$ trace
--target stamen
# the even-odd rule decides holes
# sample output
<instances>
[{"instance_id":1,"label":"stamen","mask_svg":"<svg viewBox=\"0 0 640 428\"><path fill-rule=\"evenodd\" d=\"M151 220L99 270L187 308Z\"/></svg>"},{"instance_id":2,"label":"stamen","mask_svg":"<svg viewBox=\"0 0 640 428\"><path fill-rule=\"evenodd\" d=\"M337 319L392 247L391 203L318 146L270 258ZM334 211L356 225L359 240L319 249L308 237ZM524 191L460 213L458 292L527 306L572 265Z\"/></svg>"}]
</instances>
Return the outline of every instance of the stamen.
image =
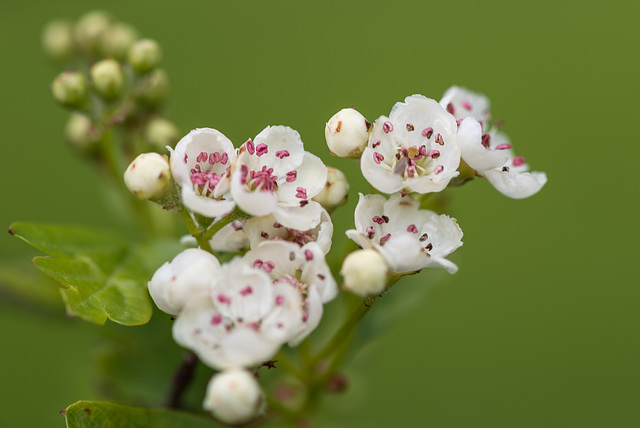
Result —
<instances>
[{"instance_id":1,"label":"stamen","mask_svg":"<svg viewBox=\"0 0 640 428\"><path fill-rule=\"evenodd\" d=\"M289 260L291 261L295 260L295 252L291 251L289 254Z\"/></svg>"},{"instance_id":2,"label":"stamen","mask_svg":"<svg viewBox=\"0 0 640 428\"><path fill-rule=\"evenodd\" d=\"M509 144L500 144L494 149L496 150L500 150L511 149L512 146Z\"/></svg>"},{"instance_id":3,"label":"stamen","mask_svg":"<svg viewBox=\"0 0 640 428\"><path fill-rule=\"evenodd\" d=\"M414 125L408 123L407 125L406 123L406 128L408 132L414 131L415 128Z\"/></svg>"},{"instance_id":4,"label":"stamen","mask_svg":"<svg viewBox=\"0 0 640 428\"><path fill-rule=\"evenodd\" d=\"M431 158L436 159L440 156L440 152L437 150L432 150L426 155Z\"/></svg>"},{"instance_id":5,"label":"stamen","mask_svg":"<svg viewBox=\"0 0 640 428\"><path fill-rule=\"evenodd\" d=\"M309 261L313 260L313 254L310 249L306 249L304 252L306 261Z\"/></svg>"},{"instance_id":6,"label":"stamen","mask_svg":"<svg viewBox=\"0 0 640 428\"><path fill-rule=\"evenodd\" d=\"M483 134L482 137L481 143L485 148L489 149L490 147L490 135L488 134Z\"/></svg>"},{"instance_id":7,"label":"stamen","mask_svg":"<svg viewBox=\"0 0 640 428\"><path fill-rule=\"evenodd\" d=\"M419 239L420 242L423 242L427 240L428 239L428 235L429 234L425 233L424 234L423 233Z\"/></svg>"},{"instance_id":8,"label":"stamen","mask_svg":"<svg viewBox=\"0 0 640 428\"><path fill-rule=\"evenodd\" d=\"M295 196L300 199L306 199L308 198L306 189L302 187L297 187L296 189L297 193Z\"/></svg>"},{"instance_id":9,"label":"stamen","mask_svg":"<svg viewBox=\"0 0 640 428\"><path fill-rule=\"evenodd\" d=\"M243 296L246 296L252 294L253 291L251 286L249 285L247 285L244 289L240 290L240 294Z\"/></svg>"},{"instance_id":10,"label":"stamen","mask_svg":"<svg viewBox=\"0 0 640 428\"><path fill-rule=\"evenodd\" d=\"M366 228L367 235L369 239L373 239L374 235L375 237L375 232L373 226L372 228L371 226Z\"/></svg>"},{"instance_id":11,"label":"stamen","mask_svg":"<svg viewBox=\"0 0 640 428\"><path fill-rule=\"evenodd\" d=\"M472 108L471 104L467 101L462 101L461 103L462 107L468 110L471 110Z\"/></svg>"},{"instance_id":12,"label":"stamen","mask_svg":"<svg viewBox=\"0 0 640 428\"><path fill-rule=\"evenodd\" d=\"M377 152L374 152L373 155L374 161L376 164L380 164L384 159L384 156L381 154Z\"/></svg>"},{"instance_id":13,"label":"stamen","mask_svg":"<svg viewBox=\"0 0 640 428\"><path fill-rule=\"evenodd\" d=\"M427 251L431 251L433 249L433 245L430 243L426 245L425 248Z\"/></svg>"},{"instance_id":14,"label":"stamen","mask_svg":"<svg viewBox=\"0 0 640 428\"><path fill-rule=\"evenodd\" d=\"M451 103L449 103L446 108L446 111L451 114L453 115L455 114L455 110L453 104Z\"/></svg>"},{"instance_id":15,"label":"stamen","mask_svg":"<svg viewBox=\"0 0 640 428\"><path fill-rule=\"evenodd\" d=\"M391 236L390 233L387 233L386 235L380 238L380 245L384 245L388 240Z\"/></svg>"},{"instance_id":16,"label":"stamen","mask_svg":"<svg viewBox=\"0 0 640 428\"><path fill-rule=\"evenodd\" d=\"M210 325L218 325L220 324L222 320L222 316L219 314L217 314L213 316L210 323L212 324Z\"/></svg>"},{"instance_id":17,"label":"stamen","mask_svg":"<svg viewBox=\"0 0 640 428\"><path fill-rule=\"evenodd\" d=\"M521 156L517 156L513 158L513 162L512 162L514 167L517 167L525 164L525 158Z\"/></svg>"},{"instance_id":18,"label":"stamen","mask_svg":"<svg viewBox=\"0 0 640 428\"><path fill-rule=\"evenodd\" d=\"M256 154L258 157L268 153L268 146L265 144L258 144L260 145L256 146Z\"/></svg>"},{"instance_id":19,"label":"stamen","mask_svg":"<svg viewBox=\"0 0 640 428\"><path fill-rule=\"evenodd\" d=\"M267 232L263 231L261 233L261 237L265 239L269 239L269 234Z\"/></svg>"},{"instance_id":20,"label":"stamen","mask_svg":"<svg viewBox=\"0 0 640 428\"><path fill-rule=\"evenodd\" d=\"M503 173L504 172L508 172L509 171L509 167L505 166L502 168Z\"/></svg>"},{"instance_id":21,"label":"stamen","mask_svg":"<svg viewBox=\"0 0 640 428\"><path fill-rule=\"evenodd\" d=\"M269 273L275 268L275 266L274 262L270 261L265 261L262 266L262 269Z\"/></svg>"},{"instance_id":22,"label":"stamen","mask_svg":"<svg viewBox=\"0 0 640 428\"><path fill-rule=\"evenodd\" d=\"M386 121L383 125L383 132L387 133L392 132L394 128L392 123L388 121Z\"/></svg>"},{"instance_id":23,"label":"stamen","mask_svg":"<svg viewBox=\"0 0 640 428\"><path fill-rule=\"evenodd\" d=\"M433 128L429 127L422 131L422 136L427 138L431 138L432 135L434 131Z\"/></svg>"},{"instance_id":24,"label":"stamen","mask_svg":"<svg viewBox=\"0 0 640 428\"><path fill-rule=\"evenodd\" d=\"M255 151L255 147L253 142L250 138L245 144L246 144L247 149L249 153L249 154L253 155Z\"/></svg>"},{"instance_id":25,"label":"stamen","mask_svg":"<svg viewBox=\"0 0 640 428\"><path fill-rule=\"evenodd\" d=\"M219 294L217 297L218 302L223 304L230 305L231 303L231 298L223 294Z\"/></svg>"},{"instance_id":26,"label":"stamen","mask_svg":"<svg viewBox=\"0 0 640 428\"><path fill-rule=\"evenodd\" d=\"M385 215L383 215L382 218L384 222L385 223L389 223L389 217Z\"/></svg>"},{"instance_id":27,"label":"stamen","mask_svg":"<svg viewBox=\"0 0 640 428\"><path fill-rule=\"evenodd\" d=\"M438 144L442 146L444 145L444 140L441 134L439 133L436 135L435 142Z\"/></svg>"},{"instance_id":28,"label":"stamen","mask_svg":"<svg viewBox=\"0 0 640 428\"><path fill-rule=\"evenodd\" d=\"M288 183L295 181L297 177L297 171L294 170L294 171L287 172L286 177L286 182L290 182Z\"/></svg>"},{"instance_id":29,"label":"stamen","mask_svg":"<svg viewBox=\"0 0 640 428\"><path fill-rule=\"evenodd\" d=\"M441 173L443 171L444 167L441 165L439 165L435 168L434 173L436 175L437 175Z\"/></svg>"},{"instance_id":30,"label":"stamen","mask_svg":"<svg viewBox=\"0 0 640 428\"><path fill-rule=\"evenodd\" d=\"M280 150L282 151L277 151L275 154L275 156L281 158L279 159L283 159L285 157L291 156L290 155L290 153L286 150Z\"/></svg>"},{"instance_id":31,"label":"stamen","mask_svg":"<svg viewBox=\"0 0 640 428\"><path fill-rule=\"evenodd\" d=\"M380 145L381 144L381 140L377 139L372 142L372 148L374 148L374 149Z\"/></svg>"},{"instance_id":32,"label":"stamen","mask_svg":"<svg viewBox=\"0 0 640 428\"><path fill-rule=\"evenodd\" d=\"M415 224L412 224L408 226L407 231L411 233L418 233L418 230Z\"/></svg>"},{"instance_id":33,"label":"stamen","mask_svg":"<svg viewBox=\"0 0 640 428\"><path fill-rule=\"evenodd\" d=\"M275 302L277 306L281 306L283 305L285 300L283 296L281 295L277 295L279 296L276 296Z\"/></svg>"},{"instance_id":34,"label":"stamen","mask_svg":"<svg viewBox=\"0 0 640 428\"><path fill-rule=\"evenodd\" d=\"M373 222L378 224L381 225L385 222L384 221L382 217L378 216L374 216L372 219Z\"/></svg>"}]
</instances>

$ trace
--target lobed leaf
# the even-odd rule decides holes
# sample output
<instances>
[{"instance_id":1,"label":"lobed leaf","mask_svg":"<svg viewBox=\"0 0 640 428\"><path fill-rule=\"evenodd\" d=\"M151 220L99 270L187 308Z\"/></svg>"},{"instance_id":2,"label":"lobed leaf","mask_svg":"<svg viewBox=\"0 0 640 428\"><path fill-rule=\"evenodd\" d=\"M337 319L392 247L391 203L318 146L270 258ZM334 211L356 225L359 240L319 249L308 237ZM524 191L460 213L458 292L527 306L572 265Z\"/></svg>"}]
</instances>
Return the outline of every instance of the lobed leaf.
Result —
<instances>
[{"instance_id":1,"label":"lobed leaf","mask_svg":"<svg viewBox=\"0 0 640 428\"><path fill-rule=\"evenodd\" d=\"M214 428L222 426L209 419L189 413L165 409L146 409L105 402L78 401L63 411L68 428L119 428L123 427L132 428Z\"/></svg>"}]
</instances>

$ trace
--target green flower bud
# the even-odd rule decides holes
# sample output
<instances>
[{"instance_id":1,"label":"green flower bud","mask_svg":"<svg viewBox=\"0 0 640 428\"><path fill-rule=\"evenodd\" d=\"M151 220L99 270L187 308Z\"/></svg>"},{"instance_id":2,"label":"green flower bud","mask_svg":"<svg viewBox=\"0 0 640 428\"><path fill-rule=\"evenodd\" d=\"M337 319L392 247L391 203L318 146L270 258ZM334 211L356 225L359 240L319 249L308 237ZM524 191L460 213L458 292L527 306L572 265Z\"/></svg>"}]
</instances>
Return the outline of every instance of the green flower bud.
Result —
<instances>
[{"instance_id":1,"label":"green flower bud","mask_svg":"<svg viewBox=\"0 0 640 428\"><path fill-rule=\"evenodd\" d=\"M65 60L70 58L74 52L73 27L70 22L62 20L56 20L47 24L42 35L42 45L45 52L52 60Z\"/></svg>"},{"instance_id":2,"label":"green flower bud","mask_svg":"<svg viewBox=\"0 0 640 428\"><path fill-rule=\"evenodd\" d=\"M138 35L135 29L130 25L122 23L116 23L103 33L102 38L102 51L105 55L110 56L120 61L124 61L127 57L128 51L138 38Z\"/></svg>"},{"instance_id":3,"label":"green flower bud","mask_svg":"<svg viewBox=\"0 0 640 428\"><path fill-rule=\"evenodd\" d=\"M96 54L100 53L103 34L108 30L112 22L112 17L107 13L103 11L92 11L82 16L77 22L74 31L75 41L82 51L89 53Z\"/></svg>"},{"instance_id":4,"label":"green flower bud","mask_svg":"<svg viewBox=\"0 0 640 428\"><path fill-rule=\"evenodd\" d=\"M144 133L145 138L149 143L152 146L159 151L165 150L166 146L174 147L177 142L180 138L180 134L178 128L169 120L162 118L155 118L148 122L145 128Z\"/></svg>"},{"instance_id":5,"label":"green flower bud","mask_svg":"<svg viewBox=\"0 0 640 428\"><path fill-rule=\"evenodd\" d=\"M161 62L162 56L160 45L155 40L147 39L142 39L133 44L128 53L128 59L134 69L140 73L143 74L147 73L159 66Z\"/></svg>"},{"instance_id":6,"label":"green flower bud","mask_svg":"<svg viewBox=\"0 0 640 428\"><path fill-rule=\"evenodd\" d=\"M87 100L87 81L85 77L82 73L73 71L68 71L60 74L53 82L51 88L54 99L63 106L68 107L79 107Z\"/></svg>"},{"instance_id":7,"label":"green flower bud","mask_svg":"<svg viewBox=\"0 0 640 428\"><path fill-rule=\"evenodd\" d=\"M124 85L124 77L121 66L116 60L110 59L105 59L94 64L90 70L90 75L95 89L97 93L106 99L114 99L120 94Z\"/></svg>"},{"instance_id":8,"label":"green flower bud","mask_svg":"<svg viewBox=\"0 0 640 428\"><path fill-rule=\"evenodd\" d=\"M144 76L143 80L141 81L136 89L136 97L143 103L152 106L160 104L165 99L169 89L169 81L167 73L162 69L156 69Z\"/></svg>"},{"instance_id":9,"label":"green flower bud","mask_svg":"<svg viewBox=\"0 0 640 428\"><path fill-rule=\"evenodd\" d=\"M98 143L101 137L100 133L93 125L90 119L86 115L78 113L72 113L67 123L65 130L65 135L68 142L74 147L82 151L88 151Z\"/></svg>"},{"instance_id":10,"label":"green flower bud","mask_svg":"<svg viewBox=\"0 0 640 428\"><path fill-rule=\"evenodd\" d=\"M128 167L124 174L124 180L128 189L140 199L147 200L158 200L167 195L170 191L172 187L172 181L171 172L167 156L156 153L142 153Z\"/></svg>"}]
</instances>

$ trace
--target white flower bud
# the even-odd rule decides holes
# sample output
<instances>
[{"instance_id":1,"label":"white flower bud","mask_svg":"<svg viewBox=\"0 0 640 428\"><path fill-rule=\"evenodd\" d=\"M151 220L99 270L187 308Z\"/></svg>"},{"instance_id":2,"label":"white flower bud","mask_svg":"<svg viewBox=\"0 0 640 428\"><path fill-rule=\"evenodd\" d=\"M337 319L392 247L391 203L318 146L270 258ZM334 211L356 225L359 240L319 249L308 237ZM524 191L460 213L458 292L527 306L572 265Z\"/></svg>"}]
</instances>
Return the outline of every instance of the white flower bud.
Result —
<instances>
[{"instance_id":1,"label":"white flower bud","mask_svg":"<svg viewBox=\"0 0 640 428\"><path fill-rule=\"evenodd\" d=\"M129 50L128 57L130 63L135 70L142 74L146 73L156 68L160 63L162 58L162 54L160 46L155 40L149 39L142 39L133 44Z\"/></svg>"},{"instance_id":2,"label":"white flower bud","mask_svg":"<svg viewBox=\"0 0 640 428\"><path fill-rule=\"evenodd\" d=\"M42 45L45 52L49 57L55 60L65 60L72 56L74 50L73 29L71 22L60 20L56 20L49 23L45 28L42 35Z\"/></svg>"},{"instance_id":3,"label":"white flower bud","mask_svg":"<svg viewBox=\"0 0 640 428\"><path fill-rule=\"evenodd\" d=\"M178 128L169 120L162 118L154 118L148 122L144 130L144 135L149 144L159 151L164 151L167 146L174 147L180 138L180 134Z\"/></svg>"},{"instance_id":4,"label":"white flower bud","mask_svg":"<svg viewBox=\"0 0 640 428\"><path fill-rule=\"evenodd\" d=\"M101 47L101 43L103 35L109 28L113 18L107 13L103 11L93 11L84 15L77 21L74 34L77 45L84 51L95 54L99 53Z\"/></svg>"},{"instance_id":5,"label":"white flower bud","mask_svg":"<svg viewBox=\"0 0 640 428\"><path fill-rule=\"evenodd\" d=\"M387 265L383 257L376 251L372 249L356 250L347 256L344 261L341 270L344 281L344 288L357 295L364 297L380 293L385 289L387 281L388 269Z\"/></svg>"},{"instance_id":6,"label":"white flower bud","mask_svg":"<svg viewBox=\"0 0 640 428\"><path fill-rule=\"evenodd\" d=\"M104 54L121 61L126 59L129 50L138 38L136 30L130 25L123 23L116 23L103 33L102 38L102 49Z\"/></svg>"},{"instance_id":7,"label":"white flower bud","mask_svg":"<svg viewBox=\"0 0 640 428\"><path fill-rule=\"evenodd\" d=\"M100 133L93 125L90 119L86 115L78 113L72 113L67 123L65 130L65 136L69 143L76 148L83 151L89 149L97 143L100 139Z\"/></svg>"},{"instance_id":8,"label":"white flower bud","mask_svg":"<svg viewBox=\"0 0 640 428\"><path fill-rule=\"evenodd\" d=\"M263 399L263 393L258 383L255 378L251 373L244 369L237 368L224 371L213 376L208 385L205 398L203 405L204 409L209 411L217 418L223 422L230 424L237 424L245 422L258 415L262 407Z\"/></svg>"},{"instance_id":9,"label":"white flower bud","mask_svg":"<svg viewBox=\"0 0 640 428\"><path fill-rule=\"evenodd\" d=\"M87 81L84 75L80 72L68 71L60 74L52 83L51 90L54 98L57 102L66 107L79 107L87 100Z\"/></svg>"},{"instance_id":10,"label":"white flower bud","mask_svg":"<svg viewBox=\"0 0 640 428\"><path fill-rule=\"evenodd\" d=\"M329 148L332 154L342 157L359 158L362 152L368 143L369 131L371 127L371 123L366 120L363 115L353 108L347 108L340 111L333 116L326 125L325 132L325 137Z\"/></svg>"},{"instance_id":11,"label":"white flower bud","mask_svg":"<svg viewBox=\"0 0 640 428\"><path fill-rule=\"evenodd\" d=\"M120 93L124 85L124 77L121 66L116 60L110 59L104 59L94 64L90 70L90 75L96 92L106 99L115 99Z\"/></svg>"},{"instance_id":12,"label":"white flower bud","mask_svg":"<svg viewBox=\"0 0 640 428\"><path fill-rule=\"evenodd\" d=\"M129 166L124 174L124 180L128 189L140 199L147 199L156 200L161 198L167 194L171 188L171 172L167 156L156 153L143 153L138 156Z\"/></svg>"},{"instance_id":13,"label":"white flower bud","mask_svg":"<svg viewBox=\"0 0 640 428\"><path fill-rule=\"evenodd\" d=\"M327 178L325 186L321 192L312 199L317 202L318 202L327 210L332 210L346 203L348 196L349 184L344 174L338 169L331 167L327 167Z\"/></svg>"}]
</instances>

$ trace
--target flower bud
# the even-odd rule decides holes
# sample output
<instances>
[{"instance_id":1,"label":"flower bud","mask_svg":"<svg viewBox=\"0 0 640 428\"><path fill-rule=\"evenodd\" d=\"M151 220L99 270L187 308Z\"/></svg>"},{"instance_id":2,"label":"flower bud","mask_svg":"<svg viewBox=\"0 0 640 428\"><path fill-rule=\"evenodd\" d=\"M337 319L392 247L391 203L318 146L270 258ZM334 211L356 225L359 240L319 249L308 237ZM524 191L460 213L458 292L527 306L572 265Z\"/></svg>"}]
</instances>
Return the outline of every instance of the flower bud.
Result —
<instances>
[{"instance_id":1,"label":"flower bud","mask_svg":"<svg viewBox=\"0 0 640 428\"><path fill-rule=\"evenodd\" d=\"M116 23L103 33L101 43L103 53L116 59L122 61L126 59L129 50L138 38L138 35L135 29L130 25L123 23Z\"/></svg>"},{"instance_id":2,"label":"flower bud","mask_svg":"<svg viewBox=\"0 0 640 428\"><path fill-rule=\"evenodd\" d=\"M342 157L359 158L362 152L368 143L369 131L371 127L371 123L366 120L363 115L353 108L347 108L340 111L333 116L326 125L325 132L325 137L329 148L332 154Z\"/></svg>"},{"instance_id":3,"label":"flower bud","mask_svg":"<svg viewBox=\"0 0 640 428\"><path fill-rule=\"evenodd\" d=\"M72 113L67 123L65 130L65 134L66 138L70 144L81 151L85 151L96 145L100 138L100 133L93 125L90 119L86 115L78 113Z\"/></svg>"},{"instance_id":4,"label":"flower bud","mask_svg":"<svg viewBox=\"0 0 640 428\"><path fill-rule=\"evenodd\" d=\"M326 210L330 211L346 203L348 195L349 184L344 174L338 169L331 167L327 167L327 178L325 186L322 191L315 196L313 200L320 203Z\"/></svg>"},{"instance_id":5,"label":"flower bud","mask_svg":"<svg viewBox=\"0 0 640 428\"><path fill-rule=\"evenodd\" d=\"M377 294L381 292L385 289L387 283L388 267L383 257L376 251L372 249L363 249L349 254L345 259L342 266L341 271L344 281L344 288L357 295L364 297Z\"/></svg>"},{"instance_id":6,"label":"flower bud","mask_svg":"<svg viewBox=\"0 0 640 428\"><path fill-rule=\"evenodd\" d=\"M205 398L203 405L204 409L209 411L217 418L221 421L230 424L237 424L245 422L258 415L261 409L264 397L259 385L252 374L246 370L237 368L224 371L213 376L208 385Z\"/></svg>"},{"instance_id":7,"label":"flower bud","mask_svg":"<svg viewBox=\"0 0 640 428\"><path fill-rule=\"evenodd\" d=\"M162 69L156 69L144 76L138 87L136 89L136 97L143 103L152 106L160 104L165 98L168 92L169 86L169 81L167 73Z\"/></svg>"},{"instance_id":8,"label":"flower bud","mask_svg":"<svg viewBox=\"0 0 640 428\"><path fill-rule=\"evenodd\" d=\"M95 89L97 93L106 99L116 99L121 92L124 85L124 77L121 66L116 60L110 59L104 59L94 64L90 70L90 75Z\"/></svg>"},{"instance_id":9,"label":"flower bud","mask_svg":"<svg viewBox=\"0 0 640 428\"><path fill-rule=\"evenodd\" d=\"M62 20L55 20L46 25L42 35L42 45L45 52L51 59L58 60L64 60L70 58L73 54L74 50L73 29L72 25L70 22Z\"/></svg>"},{"instance_id":10,"label":"flower bud","mask_svg":"<svg viewBox=\"0 0 640 428\"><path fill-rule=\"evenodd\" d=\"M164 151L167 146L174 147L177 142L180 138L180 134L178 128L169 120L162 118L154 118L148 122L144 130L144 135L149 144L156 150L160 151Z\"/></svg>"},{"instance_id":11,"label":"flower bud","mask_svg":"<svg viewBox=\"0 0 640 428\"><path fill-rule=\"evenodd\" d=\"M87 82L85 77L81 72L68 71L60 74L53 82L51 88L54 99L63 106L68 107L79 107L87 100Z\"/></svg>"},{"instance_id":12,"label":"flower bud","mask_svg":"<svg viewBox=\"0 0 640 428\"><path fill-rule=\"evenodd\" d=\"M160 46L155 40L149 39L142 39L132 45L128 53L128 59L134 69L140 73L144 74L158 67L162 58L162 54Z\"/></svg>"},{"instance_id":13,"label":"flower bud","mask_svg":"<svg viewBox=\"0 0 640 428\"><path fill-rule=\"evenodd\" d=\"M107 13L103 11L92 11L82 16L77 22L75 26L74 33L76 44L85 52L95 54L100 53L103 34L109 29L113 18Z\"/></svg>"},{"instance_id":14,"label":"flower bud","mask_svg":"<svg viewBox=\"0 0 640 428\"><path fill-rule=\"evenodd\" d=\"M124 174L124 180L128 189L140 199L157 200L168 194L171 189L171 172L167 156L156 153L143 153L138 156L129 166Z\"/></svg>"}]
</instances>

